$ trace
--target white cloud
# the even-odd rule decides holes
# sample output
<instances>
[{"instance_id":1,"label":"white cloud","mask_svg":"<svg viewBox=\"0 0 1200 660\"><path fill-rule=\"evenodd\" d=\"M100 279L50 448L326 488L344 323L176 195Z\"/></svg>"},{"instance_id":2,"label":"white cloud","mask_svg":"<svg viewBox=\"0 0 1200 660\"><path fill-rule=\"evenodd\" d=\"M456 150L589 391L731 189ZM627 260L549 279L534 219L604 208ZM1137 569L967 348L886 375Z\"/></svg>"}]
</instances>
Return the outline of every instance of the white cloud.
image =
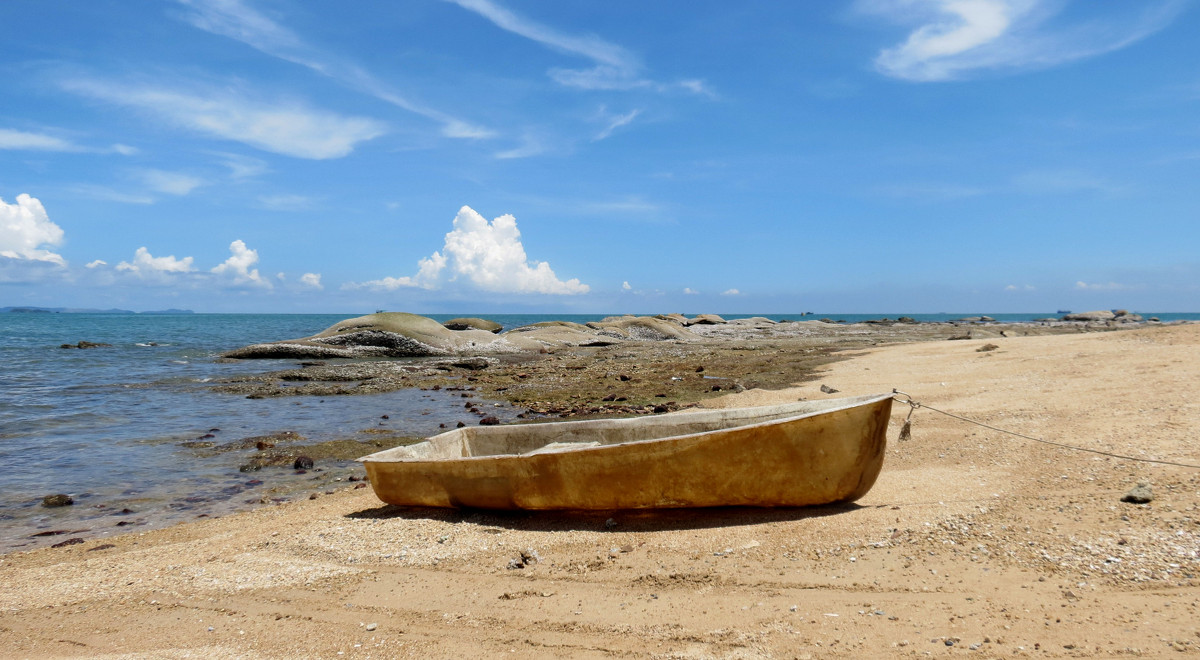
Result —
<instances>
[{"instance_id":1,"label":"white cloud","mask_svg":"<svg viewBox=\"0 0 1200 660\"><path fill-rule=\"evenodd\" d=\"M609 138L615 130L631 123L641 113L641 109L635 109L623 115L608 116L602 107L601 114L607 123L605 127L597 135L593 137L593 141L600 141Z\"/></svg>"},{"instance_id":2,"label":"white cloud","mask_svg":"<svg viewBox=\"0 0 1200 660\"><path fill-rule=\"evenodd\" d=\"M40 200L23 193L17 196L15 205L6 203L0 197L0 256L22 260L43 261L65 266L66 262L62 256L43 248L47 246L58 246L63 242L64 232L59 226L50 220Z\"/></svg>"},{"instance_id":3,"label":"white cloud","mask_svg":"<svg viewBox=\"0 0 1200 660\"><path fill-rule=\"evenodd\" d=\"M95 199L128 204L149 205L154 203L154 198L149 196L121 192L107 187L91 184L80 184L72 187L72 191L83 196Z\"/></svg>"},{"instance_id":4,"label":"white cloud","mask_svg":"<svg viewBox=\"0 0 1200 660\"><path fill-rule=\"evenodd\" d=\"M250 284L268 288L272 287L271 283L260 275L259 270L251 267L259 260L257 251L247 247L241 239L233 241L230 245L231 256L224 262L210 270L214 274L230 277L234 284Z\"/></svg>"},{"instance_id":5,"label":"white cloud","mask_svg":"<svg viewBox=\"0 0 1200 660\"><path fill-rule=\"evenodd\" d=\"M1052 21L1068 3L1057 0L859 0L858 8L916 27L903 43L881 51L875 61L876 67L885 75L913 81L938 81L962 78L981 70L1016 70L1046 68L1124 48L1163 28L1178 15L1186 3L1180 0L1102 5L1108 14L1102 18L1084 18L1070 25ZM1102 3L1075 3L1086 13Z\"/></svg>"},{"instance_id":6,"label":"white cloud","mask_svg":"<svg viewBox=\"0 0 1200 660\"><path fill-rule=\"evenodd\" d=\"M307 68L351 88L442 124L442 135L453 138L477 138L492 137L493 132L408 99L358 65L322 51L308 44L297 34L263 14L246 5L240 0L178 0L192 10L186 18L194 27L239 41L266 54Z\"/></svg>"},{"instance_id":7,"label":"white cloud","mask_svg":"<svg viewBox=\"0 0 1200 660\"><path fill-rule=\"evenodd\" d=\"M721 295L726 296L735 296L740 295L740 291L734 287L723 292Z\"/></svg>"},{"instance_id":8,"label":"white cloud","mask_svg":"<svg viewBox=\"0 0 1200 660\"><path fill-rule=\"evenodd\" d=\"M1082 281L1077 281L1075 285L1075 289L1091 291L1121 291L1133 289L1134 287L1114 282L1102 283L1089 283Z\"/></svg>"},{"instance_id":9,"label":"white cloud","mask_svg":"<svg viewBox=\"0 0 1200 660\"><path fill-rule=\"evenodd\" d=\"M343 157L351 152L358 143L373 139L385 133L385 125L377 120L361 117L350 117L311 108L300 102L290 101L269 102L250 98L248 94L239 94L213 89L193 90L84 79L70 79L60 83L68 91L146 112L173 125L219 138L237 141L270 152L301 158L318 160Z\"/></svg>"},{"instance_id":10,"label":"white cloud","mask_svg":"<svg viewBox=\"0 0 1200 660\"><path fill-rule=\"evenodd\" d=\"M107 262L99 259L93 261L86 264L86 268L93 269L102 266L108 265Z\"/></svg>"},{"instance_id":11,"label":"white cloud","mask_svg":"<svg viewBox=\"0 0 1200 660\"><path fill-rule=\"evenodd\" d=\"M444 271L449 271L449 282L465 282L479 290L504 293L579 294L587 293L591 288L577 279L559 280L548 263L529 260L522 244L515 218L508 214L498 217L490 223L468 206L463 206L455 217L452 231L446 234L443 249L420 261L418 273L410 277L390 277L360 284L348 284L345 288L399 289L403 287L440 288Z\"/></svg>"},{"instance_id":12,"label":"white cloud","mask_svg":"<svg viewBox=\"0 0 1200 660\"><path fill-rule=\"evenodd\" d=\"M1032 285L1028 285L1028 284L1020 286L1010 284L1003 289L1006 291L1032 291L1037 289Z\"/></svg>"},{"instance_id":13,"label":"white cloud","mask_svg":"<svg viewBox=\"0 0 1200 660\"><path fill-rule=\"evenodd\" d=\"M266 195L258 197L258 202L260 207L272 211L301 211L311 209L314 205L315 201L313 198L301 195L286 194L284 195Z\"/></svg>"},{"instance_id":14,"label":"white cloud","mask_svg":"<svg viewBox=\"0 0 1200 660\"><path fill-rule=\"evenodd\" d=\"M697 295L700 293L699 292L689 287L685 287L682 292L686 295Z\"/></svg>"},{"instance_id":15,"label":"white cloud","mask_svg":"<svg viewBox=\"0 0 1200 660\"><path fill-rule=\"evenodd\" d=\"M552 68L548 73L552 79L565 86L591 90L616 90L649 89L660 91L679 89L703 95L712 95L701 80L689 79L673 84L662 84L640 77L642 66L638 58L624 48L591 35L571 35L522 16L490 0L448 0L487 19L501 29L526 38L559 52L582 57L592 61L595 66L585 69Z\"/></svg>"},{"instance_id":16,"label":"white cloud","mask_svg":"<svg viewBox=\"0 0 1200 660\"><path fill-rule=\"evenodd\" d=\"M238 154L222 152L210 152L215 156L221 159L223 165L230 170L230 177L234 179L244 179L251 178L271 172L266 162L260 159Z\"/></svg>"},{"instance_id":17,"label":"white cloud","mask_svg":"<svg viewBox=\"0 0 1200 660\"><path fill-rule=\"evenodd\" d=\"M633 290L632 289L632 288L628 281L624 281L621 286L622 290L627 291Z\"/></svg>"},{"instance_id":18,"label":"white cloud","mask_svg":"<svg viewBox=\"0 0 1200 660\"><path fill-rule=\"evenodd\" d=\"M193 272L192 264L193 257L186 257L182 259L177 259L172 255L164 257L153 257L146 247L139 247L135 252L134 259L130 262L121 261L117 265L115 270L130 272L142 277L168 273L184 273Z\"/></svg>"},{"instance_id":19,"label":"white cloud","mask_svg":"<svg viewBox=\"0 0 1200 660\"><path fill-rule=\"evenodd\" d=\"M321 282L321 275L317 273L304 273L300 278L300 282L305 285L316 289L321 290L324 288Z\"/></svg>"},{"instance_id":20,"label":"white cloud","mask_svg":"<svg viewBox=\"0 0 1200 660\"><path fill-rule=\"evenodd\" d=\"M184 196L196 188L206 184L203 179L185 174L154 169L142 170L138 175L142 182L153 190L171 195Z\"/></svg>"},{"instance_id":21,"label":"white cloud","mask_svg":"<svg viewBox=\"0 0 1200 660\"><path fill-rule=\"evenodd\" d=\"M0 150L23 150L69 152L83 151L83 148L68 141L60 138L44 134L5 129L0 129Z\"/></svg>"}]
</instances>

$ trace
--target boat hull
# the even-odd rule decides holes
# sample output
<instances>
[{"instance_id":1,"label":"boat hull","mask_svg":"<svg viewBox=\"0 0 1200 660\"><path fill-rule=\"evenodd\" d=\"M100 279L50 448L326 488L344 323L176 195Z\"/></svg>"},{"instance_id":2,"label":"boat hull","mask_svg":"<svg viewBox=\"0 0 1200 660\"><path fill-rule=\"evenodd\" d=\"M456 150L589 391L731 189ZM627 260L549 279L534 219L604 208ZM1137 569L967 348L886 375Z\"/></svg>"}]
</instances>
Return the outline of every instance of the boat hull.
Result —
<instances>
[{"instance_id":1,"label":"boat hull","mask_svg":"<svg viewBox=\"0 0 1200 660\"><path fill-rule=\"evenodd\" d=\"M891 394L756 408L705 410L642 418L467 428L443 434L413 447L393 449L362 458L370 483L381 500L393 505L492 509L565 510L601 510L732 506L789 507L856 501L872 487L882 466L892 399ZM552 441L560 443L559 449L530 455L529 450ZM581 441L598 439L605 444L572 449ZM492 455L472 455L481 448ZM625 439L658 435L650 440Z\"/></svg>"}]
</instances>

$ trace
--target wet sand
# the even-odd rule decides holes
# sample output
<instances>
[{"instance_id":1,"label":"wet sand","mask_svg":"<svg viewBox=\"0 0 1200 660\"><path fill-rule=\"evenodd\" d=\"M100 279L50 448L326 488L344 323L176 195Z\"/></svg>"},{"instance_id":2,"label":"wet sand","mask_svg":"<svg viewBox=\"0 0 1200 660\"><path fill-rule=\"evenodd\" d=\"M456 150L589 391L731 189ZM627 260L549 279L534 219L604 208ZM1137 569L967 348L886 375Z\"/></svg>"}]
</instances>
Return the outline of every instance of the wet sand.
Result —
<instances>
[{"instance_id":1,"label":"wet sand","mask_svg":"<svg viewBox=\"0 0 1200 660\"><path fill-rule=\"evenodd\" d=\"M798 510L731 510L584 514L497 514L384 507L367 489L342 488L305 500L165 529L0 557L0 655L14 657L481 657L506 653L514 657L804 658L937 656L973 652L980 657L1170 656L1200 651L1200 471L1054 448L918 408L909 441L894 440L909 406L896 405L885 467L874 489L854 505ZM821 365L817 378L783 389L712 393L704 406L736 406L902 389L929 406L1023 434L1119 454L1200 465L1200 405L1193 393L1200 367L1200 324L1099 333L935 341L856 348L852 359ZM1120 501L1139 482L1149 482L1155 497L1148 505ZM524 568L509 568L524 552Z\"/></svg>"}]
</instances>

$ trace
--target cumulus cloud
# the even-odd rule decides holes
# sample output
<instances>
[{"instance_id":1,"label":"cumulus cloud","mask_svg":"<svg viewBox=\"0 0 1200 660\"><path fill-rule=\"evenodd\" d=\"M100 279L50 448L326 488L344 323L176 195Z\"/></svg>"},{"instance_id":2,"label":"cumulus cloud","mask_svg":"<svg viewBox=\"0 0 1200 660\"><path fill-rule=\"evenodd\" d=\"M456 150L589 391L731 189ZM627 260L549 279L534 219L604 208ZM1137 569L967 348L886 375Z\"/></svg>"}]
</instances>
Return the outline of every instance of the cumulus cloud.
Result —
<instances>
[{"instance_id":1,"label":"cumulus cloud","mask_svg":"<svg viewBox=\"0 0 1200 660\"><path fill-rule=\"evenodd\" d=\"M700 292L689 287L685 287L682 292L683 294L688 295L698 295Z\"/></svg>"},{"instance_id":2,"label":"cumulus cloud","mask_svg":"<svg viewBox=\"0 0 1200 660\"><path fill-rule=\"evenodd\" d=\"M249 284L268 288L272 287L271 283L260 275L258 269L251 267L258 262L259 257L257 251L249 248L241 239L232 241L229 248L231 255L226 261L210 270L214 274L231 278L234 284Z\"/></svg>"},{"instance_id":3,"label":"cumulus cloud","mask_svg":"<svg viewBox=\"0 0 1200 660\"><path fill-rule=\"evenodd\" d=\"M465 282L468 286L485 291L503 293L533 293L570 295L587 293L591 288L577 279L560 280L547 262L530 261L526 254L514 216L507 214L496 218L490 223L470 207L464 205L454 219L452 231L446 234L443 249L420 261L416 276L391 277L358 284L350 284L345 288L368 288L390 290L408 287L435 289L441 287L443 275L448 272L448 282Z\"/></svg>"},{"instance_id":4,"label":"cumulus cloud","mask_svg":"<svg viewBox=\"0 0 1200 660\"><path fill-rule=\"evenodd\" d=\"M0 197L0 255L13 259L50 262L64 267L67 263L62 256L43 248L47 246L58 246L63 242L64 232L59 226L50 220L40 200L23 193L17 196L15 204L8 204Z\"/></svg>"},{"instance_id":5,"label":"cumulus cloud","mask_svg":"<svg viewBox=\"0 0 1200 660\"><path fill-rule=\"evenodd\" d=\"M172 255L164 257L153 257L145 246L138 248L132 261L128 262L123 261L118 263L116 267L117 271L129 272L142 277L152 276L170 273L184 273L193 272L193 257L187 257L179 259Z\"/></svg>"},{"instance_id":6,"label":"cumulus cloud","mask_svg":"<svg viewBox=\"0 0 1200 660\"><path fill-rule=\"evenodd\" d=\"M99 259L93 261L88 263L85 267L90 269L94 269L98 267L108 265L107 262Z\"/></svg>"},{"instance_id":7,"label":"cumulus cloud","mask_svg":"<svg viewBox=\"0 0 1200 660\"><path fill-rule=\"evenodd\" d=\"M1036 287L1028 284L1020 286L1011 284L1004 288L1005 291L1031 291L1036 290Z\"/></svg>"},{"instance_id":8,"label":"cumulus cloud","mask_svg":"<svg viewBox=\"0 0 1200 660\"><path fill-rule=\"evenodd\" d=\"M913 81L938 81L962 78L980 70L1013 70L1046 68L1124 48L1163 28L1177 16L1186 4L1180 0L1118 4L1104 3L1105 16L1089 17L1070 24L1055 20L1067 3L1060 0L859 0L859 9L916 27L903 43L881 51L875 61L877 69L886 75ZM1075 3L1085 14L1101 3Z\"/></svg>"},{"instance_id":9,"label":"cumulus cloud","mask_svg":"<svg viewBox=\"0 0 1200 660\"><path fill-rule=\"evenodd\" d=\"M70 79L61 82L62 87L70 92L143 111L176 126L215 137L239 142L270 152L300 158L321 160L346 156L360 143L386 133L384 123L369 118L346 116L309 107L304 103L292 101L267 101L251 98L252 94L213 89L189 89L85 79Z\"/></svg>"},{"instance_id":10,"label":"cumulus cloud","mask_svg":"<svg viewBox=\"0 0 1200 660\"><path fill-rule=\"evenodd\" d=\"M321 282L321 275L317 273L304 273L300 278L300 282L305 285L316 289L321 290L324 288Z\"/></svg>"},{"instance_id":11,"label":"cumulus cloud","mask_svg":"<svg viewBox=\"0 0 1200 660\"><path fill-rule=\"evenodd\" d=\"M633 290L632 289L632 288L628 281L624 281L622 284L622 290L627 291Z\"/></svg>"},{"instance_id":12,"label":"cumulus cloud","mask_svg":"<svg viewBox=\"0 0 1200 660\"><path fill-rule=\"evenodd\" d=\"M734 287L723 292L721 295L728 296L735 296L740 295L740 291Z\"/></svg>"}]
</instances>

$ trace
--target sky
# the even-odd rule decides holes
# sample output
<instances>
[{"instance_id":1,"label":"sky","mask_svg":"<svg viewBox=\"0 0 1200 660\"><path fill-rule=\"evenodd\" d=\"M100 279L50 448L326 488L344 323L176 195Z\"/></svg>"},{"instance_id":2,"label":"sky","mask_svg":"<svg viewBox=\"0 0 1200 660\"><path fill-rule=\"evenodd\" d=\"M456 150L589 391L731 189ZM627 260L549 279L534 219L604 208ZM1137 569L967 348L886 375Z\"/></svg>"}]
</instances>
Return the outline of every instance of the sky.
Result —
<instances>
[{"instance_id":1,"label":"sky","mask_svg":"<svg viewBox=\"0 0 1200 660\"><path fill-rule=\"evenodd\" d=\"M303 0L4 0L0 13L0 304L211 312L360 313L382 309L420 313L994 313L1123 308L1137 311L1200 312L1200 9L1187 0L856 0L833 2L411 0L383 3Z\"/></svg>"}]
</instances>

